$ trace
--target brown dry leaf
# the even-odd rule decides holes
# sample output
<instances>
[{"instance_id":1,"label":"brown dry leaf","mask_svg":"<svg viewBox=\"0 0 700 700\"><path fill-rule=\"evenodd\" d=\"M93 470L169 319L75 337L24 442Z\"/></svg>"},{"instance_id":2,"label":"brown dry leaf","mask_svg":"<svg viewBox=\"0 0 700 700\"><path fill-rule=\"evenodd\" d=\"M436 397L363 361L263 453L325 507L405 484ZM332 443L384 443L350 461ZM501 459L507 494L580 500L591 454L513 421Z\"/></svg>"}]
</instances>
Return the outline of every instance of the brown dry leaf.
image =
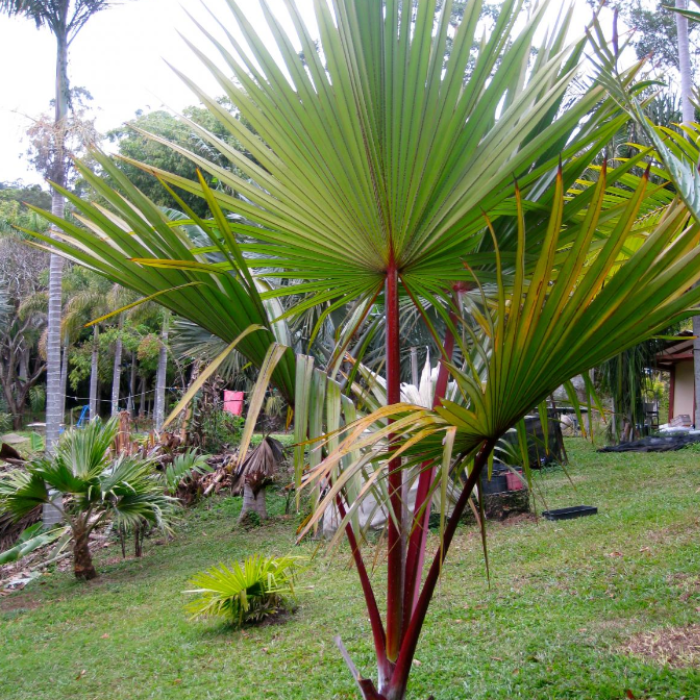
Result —
<instances>
[{"instance_id":1,"label":"brown dry leaf","mask_svg":"<svg viewBox=\"0 0 700 700\"><path fill-rule=\"evenodd\" d=\"M628 698L628 700L636 700L634 695L631 690L627 689L625 691L626 698Z\"/></svg>"},{"instance_id":2,"label":"brown dry leaf","mask_svg":"<svg viewBox=\"0 0 700 700\"><path fill-rule=\"evenodd\" d=\"M76 680L81 680L83 676L85 676L87 672L86 670L82 670L76 677Z\"/></svg>"}]
</instances>

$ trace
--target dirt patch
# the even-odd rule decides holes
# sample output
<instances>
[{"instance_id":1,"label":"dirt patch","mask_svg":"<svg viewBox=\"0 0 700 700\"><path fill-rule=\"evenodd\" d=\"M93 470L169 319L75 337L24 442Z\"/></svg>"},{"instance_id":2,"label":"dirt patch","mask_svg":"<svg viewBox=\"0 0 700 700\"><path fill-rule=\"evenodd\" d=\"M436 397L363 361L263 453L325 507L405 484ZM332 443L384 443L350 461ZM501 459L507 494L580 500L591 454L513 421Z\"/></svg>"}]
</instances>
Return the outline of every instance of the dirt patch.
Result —
<instances>
[{"instance_id":1,"label":"dirt patch","mask_svg":"<svg viewBox=\"0 0 700 700\"><path fill-rule=\"evenodd\" d=\"M39 608L43 603L39 600L17 593L2 596L0 594L0 612L5 612L25 610L33 610Z\"/></svg>"},{"instance_id":2,"label":"dirt patch","mask_svg":"<svg viewBox=\"0 0 700 700\"><path fill-rule=\"evenodd\" d=\"M500 525L505 527L512 526L516 526L533 523L537 523L539 521L539 517L533 513L513 513L500 522Z\"/></svg>"},{"instance_id":3,"label":"dirt patch","mask_svg":"<svg viewBox=\"0 0 700 700\"><path fill-rule=\"evenodd\" d=\"M694 667L700 669L700 624L686 627L667 628L635 635L621 651L674 668Z\"/></svg>"}]
</instances>

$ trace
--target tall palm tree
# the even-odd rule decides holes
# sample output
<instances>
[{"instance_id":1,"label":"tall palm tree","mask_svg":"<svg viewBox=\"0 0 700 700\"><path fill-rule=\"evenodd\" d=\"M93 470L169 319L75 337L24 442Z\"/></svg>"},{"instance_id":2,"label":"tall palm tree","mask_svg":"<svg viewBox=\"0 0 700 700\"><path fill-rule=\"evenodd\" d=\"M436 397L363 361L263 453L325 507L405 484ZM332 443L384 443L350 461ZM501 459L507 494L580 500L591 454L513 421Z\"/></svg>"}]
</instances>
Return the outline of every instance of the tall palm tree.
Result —
<instances>
[{"instance_id":1,"label":"tall palm tree","mask_svg":"<svg viewBox=\"0 0 700 700\"><path fill-rule=\"evenodd\" d=\"M687 309L699 296L684 291L700 273L687 243L698 234L680 203L645 227L635 228L635 217L658 207L654 188L629 173L642 158L635 157L589 183L583 177L596 156L627 119L598 83L569 92L586 43L565 44L572 13L536 47L533 38L549 3L543 2L522 26L519 0L505 0L490 36L479 42L481 1L471 0L455 27L451 1L337 0L315 3L320 49L294 0L283 0L294 28L291 38L265 0L261 3L277 47L274 56L235 0L228 1L248 48L240 47L236 31L227 33L231 48L210 37L227 65L226 73L193 46L253 129L249 129L185 77L186 82L250 155L237 151L196 125L191 127L235 166L237 173L173 145L222 184L219 190L140 164L170 186L203 196L214 218L204 222L182 207L207 234L207 244L195 242L137 190L106 157L99 160L112 183L82 168L85 178L111 207L111 214L66 192L92 229L64 223L72 244L57 242L63 253L202 326L266 370L295 409L295 431L300 443L325 428L328 459L306 471L308 481L329 491L321 505L338 507L362 584L379 668L377 685L353 670L364 700L402 700L418 638L456 523L497 439L558 384L636 342ZM357 304L356 328L376 303L387 329L384 359L388 406L356 424L356 408L333 379L337 366L316 372L313 358L269 350L275 334L264 301L287 294L307 295L295 312L328 303L324 316L348 304ZM433 409L400 404L399 298L412 300L431 334L436 329L421 309L429 304L447 327ZM363 494L380 482L388 512L386 612L382 617L351 521ZM474 464L421 590L428 501L465 462ZM402 466L418 466L419 505L405 519L401 497L407 471ZM252 275L261 264L292 284L260 294ZM460 386L461 403L444 400L450 371ZM352 478L365 472L373 475L361 492ZM337 431L345 420L351 431L341 448ZM637 278L645 279L644 294L630 298ZM468 323L460 312L465 296L474 316ZM634 80L632 70L623 76L625 88ZM270 353L282 358L271 372ZM610 187L622 181L635 187Z\"/></svg>"},{"instance_id":2,"label":"tall palm tree","mask_svg":"<svg viewBox=\"0 0 700 700\"><path fill-rule=\"evenodd\" d=\"M0 0L0 13L12 16L23 16L34 21L38 28L47 27L56 39L56 52L54 158L48 177L59 186L67 185L67 157L65 145L65 126L70 106L70 84L68 74L68 54L70 46L80 31L93 15L109 6L111 0ZM61 287L63 267L63 257L52 254L50 264L47 353L47 378L46 445L50 452L58 439L63 416L61 389ZM52 199L52 214L62 219L66 200L58 189L54 189ZM53 234L57 234L60 230L54 227Z\"/></svg>"}]
</instances>

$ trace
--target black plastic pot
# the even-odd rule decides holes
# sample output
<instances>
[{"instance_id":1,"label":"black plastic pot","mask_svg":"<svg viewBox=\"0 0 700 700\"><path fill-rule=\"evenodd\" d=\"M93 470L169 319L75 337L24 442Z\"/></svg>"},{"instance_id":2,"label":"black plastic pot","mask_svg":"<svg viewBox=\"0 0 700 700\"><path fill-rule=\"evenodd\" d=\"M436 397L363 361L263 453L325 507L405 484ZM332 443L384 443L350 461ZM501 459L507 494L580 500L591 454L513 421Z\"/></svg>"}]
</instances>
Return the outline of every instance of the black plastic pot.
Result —
<instances>
[{"instance_id":1,"label":"black plastic pot","mask_svg":"<svg viewBox=\"0 0 700 700\"><path fill-rule=\"evenodd\" d=\"M542 513L543 517L552 521L573 519L597 514L598 510L597 507L587 506L582 505L546 511Z\"/></svg>"},{"instance_id":2,"label":"black plastic pot","mask_svg":"<svg viewBox=\"0 0 700 700\"><path fill-rule=\"evenodd\" d=\"M505 474L497 473L494 471L489 481L486 474L482 474L480 481L480 494L487 495L499 494L507 491L507 482Z\"/></svg>"}]
</instances>

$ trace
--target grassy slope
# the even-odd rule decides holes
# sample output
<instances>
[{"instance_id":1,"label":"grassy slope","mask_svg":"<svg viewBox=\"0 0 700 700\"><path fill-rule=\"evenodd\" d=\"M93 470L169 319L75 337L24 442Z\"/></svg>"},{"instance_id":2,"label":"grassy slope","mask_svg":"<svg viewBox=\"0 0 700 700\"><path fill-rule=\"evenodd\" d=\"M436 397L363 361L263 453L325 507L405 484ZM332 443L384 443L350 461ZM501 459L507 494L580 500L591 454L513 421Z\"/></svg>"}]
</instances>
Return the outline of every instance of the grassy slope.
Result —
<instances>
[{"instance_id":1,"label":"grassy slope","mask_svg":"<svg viewBox=\"0 0 700 700\"><path fill-rule=\"evenodd\" d=\"M551 508L580 503L599 505L599 516L568 522L490 526L491 589L487 588L478 535L467 527L459 533L440 593L431 610L413 676L411 698L422 700L432 691L438 700L586 699L619 700L629 688L637 698L700 699L700 670L667 668L623 655L618 650L633 633L698 622L700 601L700 546L696 489L700 488L699 454L688 451L663 455L598 455L580 440L569 440L573 489L560 469L537 480ZM234 632L214 621L189 623L181 608L189 575L220 560L240 557L251 551L288 552L294 530L289 520L247 534L231 529L240 504L227 498L191 511L176 541L162 547L149 543L144 561L113 563L117 548L106 549L101 578L96 584L75 584L67 573L55 573L30 589L0 601L0 696L5 700L84 698L138 700L146 698L292 700L356 698L354 688L331 640L339 631L361 670L372 672L368 632L354 572L347 569L347 551L316 560L304 578L299 612L285 624ZM282 501L272 504L281 513Z\"/></svg>"}]
</instances>

